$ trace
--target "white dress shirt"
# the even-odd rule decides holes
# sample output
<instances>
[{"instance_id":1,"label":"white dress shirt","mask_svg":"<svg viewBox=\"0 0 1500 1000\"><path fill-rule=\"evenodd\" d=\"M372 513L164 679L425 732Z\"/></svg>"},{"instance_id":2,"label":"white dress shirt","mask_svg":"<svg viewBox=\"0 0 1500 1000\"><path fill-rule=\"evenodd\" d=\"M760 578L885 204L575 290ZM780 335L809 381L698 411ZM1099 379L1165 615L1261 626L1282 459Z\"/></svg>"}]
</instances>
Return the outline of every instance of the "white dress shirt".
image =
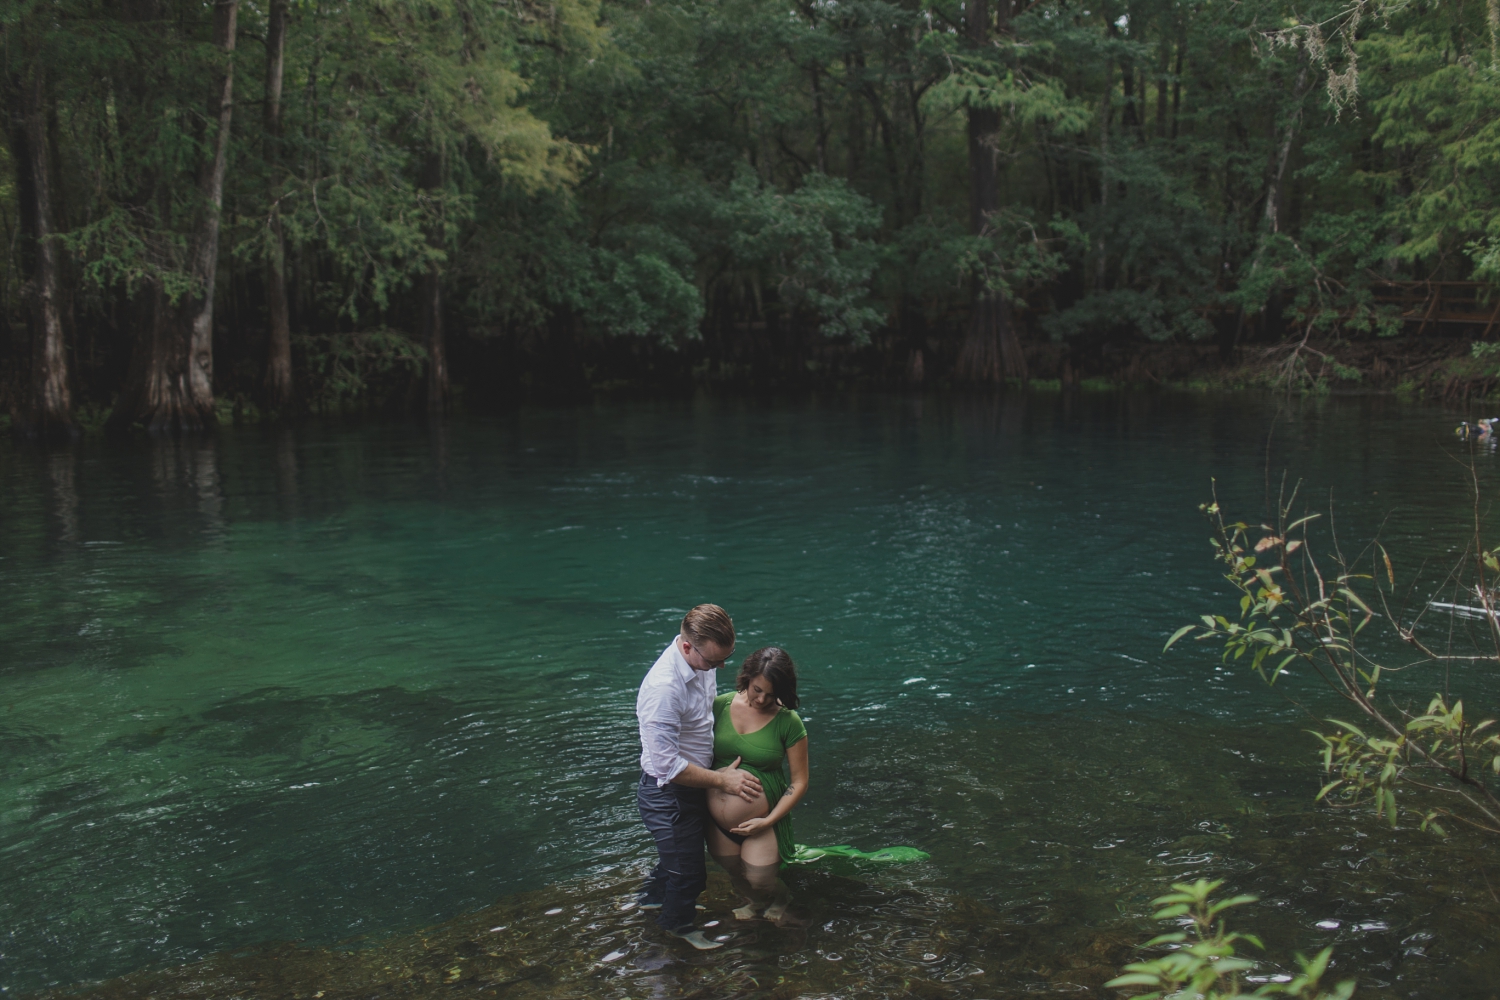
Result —
<instances>
[{"instance_id":1,"label":"white dress shirt","mask_svg":"<svg viewBox=\"0 0 1500 1000\"><path fill-rule=\"evenodd\" d=\"M637 712L642 749L641 769L655 779L659 787L666 785L690 764L711 769L713 760L713 727L712 704L717 692L715 671L694 669L682 656L675 637L645 676L638 693Z\"/></svg>"}]
</instances>

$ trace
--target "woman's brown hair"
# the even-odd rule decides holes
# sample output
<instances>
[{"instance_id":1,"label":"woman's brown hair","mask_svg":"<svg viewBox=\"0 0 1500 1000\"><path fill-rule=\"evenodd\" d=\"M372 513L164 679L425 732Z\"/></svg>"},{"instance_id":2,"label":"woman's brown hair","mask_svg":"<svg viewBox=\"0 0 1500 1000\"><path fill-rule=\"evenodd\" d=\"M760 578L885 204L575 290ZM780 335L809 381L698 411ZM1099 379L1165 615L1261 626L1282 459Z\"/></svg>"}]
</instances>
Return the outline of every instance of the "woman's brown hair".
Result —
<instances>
[{"instance_id":1,"label":"woman's brown hair","mask_svg":"<svg viewBox=\"0 0 1500 1000\"><path fill-rule=\"evenodd\" d=\"M750 681L757 677L765 677L770 684L777 701L788 709L797 709L800 703L797 692L797 674L795 664L787 652L777 647L763 647L748 655L743 661L737 677L737 690L743 692L747 689Z\"/></svg>"}]
</instances>

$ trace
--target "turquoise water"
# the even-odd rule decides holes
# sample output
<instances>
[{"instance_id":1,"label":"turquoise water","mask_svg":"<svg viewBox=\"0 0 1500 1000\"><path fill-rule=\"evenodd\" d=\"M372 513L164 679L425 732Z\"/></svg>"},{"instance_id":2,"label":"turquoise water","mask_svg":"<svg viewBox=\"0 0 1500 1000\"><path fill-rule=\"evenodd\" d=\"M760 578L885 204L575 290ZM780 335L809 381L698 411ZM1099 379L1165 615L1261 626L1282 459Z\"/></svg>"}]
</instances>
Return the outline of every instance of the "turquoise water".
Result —
<instances>
[{"instance_id":1,"label":"turquoise water","mask_svg":"<svg viewBox=\"0 0 1500 1000\"><path fill-rule=\"evenodd\" d=\"M698 400L538 410L444 427L226 429L213 440L86 444L47 452L0 444L0 989L12 996L137 973L103 991L228 996L277 969L330 995L366 995L418 940L444 954L432 990L472 959L510 996L761 989L768 968L778 996L941 989L956 997L1095 989L1149 932L1145 904L1169 878L1216 873L1267 899L1248 919L1280 957L1330 944L1376 995L1462 994L1494 980L1493 939L1473 929L1500 916L1486 849L1459 836L1447 844L1312 806L1318 780L1308 719L1332 704L1304 683L1300 708L1196 646L1160 652L1166 636L1202 611L1230 609L1196 509L1216 476L1225 503L1257 519L1286 469L1320 505L1334 495L1342 541L1357 548L1378 529L1402 568L1465 543L1471 499L1451 413L1372 397L1287 403L1141 394L987 399ZM919 845L932 860L898 869L810 868L788 876L812 924L800 932L738 927L730 948L705 958L660 951L619 904L651 854L633 804L633 691L687 606L708 599L732 611L743 652L772 642L790 650L802 670L814 784L796 819L802 842ZM1471 703L1494 703L1493 681L1464 675ZM1481 450L1476 471L1492 496L1495 456ZM728 897L717 880L705 900L711 917Z\"/></svg>"}]
</instances>

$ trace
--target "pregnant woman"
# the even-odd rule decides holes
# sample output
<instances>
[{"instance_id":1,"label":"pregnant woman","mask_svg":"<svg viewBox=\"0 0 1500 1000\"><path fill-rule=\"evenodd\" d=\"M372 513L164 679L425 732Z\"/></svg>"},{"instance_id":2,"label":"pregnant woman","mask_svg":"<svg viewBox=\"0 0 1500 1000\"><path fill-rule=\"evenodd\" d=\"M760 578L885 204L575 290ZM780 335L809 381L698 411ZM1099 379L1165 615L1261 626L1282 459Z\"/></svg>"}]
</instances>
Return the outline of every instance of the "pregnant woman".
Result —
<instances>
[{"instance_id":1,"label":"pregnant woman","mask_svg":"<svg viewBox=\"0 0 1500 1000\"><path fill-rule=\"evenodd\" d=\"M763 793L752 801L711 789L707 803L715 826L709 830L709 850L750 902L734 910L736 918L747 921L761 915L770 920L782 920L790 896L776 877L781 864L790 860L795 851L790 813L808 789L807 731L795 710L798 706L796 667L789 655L780 648L766 646L745 658L737 677L737 691L720 695L714 702L714 768L731 767L738 757L740 767L760 780ZM789 765L790 781L783 771Z\"/></svg>"}]
</instances>

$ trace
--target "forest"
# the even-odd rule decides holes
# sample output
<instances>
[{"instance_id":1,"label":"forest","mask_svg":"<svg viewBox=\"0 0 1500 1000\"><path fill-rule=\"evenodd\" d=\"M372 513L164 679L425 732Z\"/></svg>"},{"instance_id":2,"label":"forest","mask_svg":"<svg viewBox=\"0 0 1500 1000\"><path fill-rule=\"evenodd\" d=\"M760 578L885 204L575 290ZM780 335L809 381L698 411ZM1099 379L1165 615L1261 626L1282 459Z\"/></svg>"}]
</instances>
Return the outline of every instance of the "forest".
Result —
<instances>
[{"instance_id":1,"label":"forest","mask_svg":"<svg viewBox=\"0 0 1500 1000\"><path fill-rule=\"evenodd\" d=\"M1198 345L1221 358L1242 344L1400 336L1411 318L1389 290L1426 282L1464 283L1482 311L1500 274L1500 0L382 0L7 0L0 5L7 140L0 152L0 407L25 434L71 434L82 424L176 430L227 420L373 408L400 414L492 409L538 394L721 385L979 384L1075 378L1094 358L1148 344Z\"/></svg>"}]
</instances>

